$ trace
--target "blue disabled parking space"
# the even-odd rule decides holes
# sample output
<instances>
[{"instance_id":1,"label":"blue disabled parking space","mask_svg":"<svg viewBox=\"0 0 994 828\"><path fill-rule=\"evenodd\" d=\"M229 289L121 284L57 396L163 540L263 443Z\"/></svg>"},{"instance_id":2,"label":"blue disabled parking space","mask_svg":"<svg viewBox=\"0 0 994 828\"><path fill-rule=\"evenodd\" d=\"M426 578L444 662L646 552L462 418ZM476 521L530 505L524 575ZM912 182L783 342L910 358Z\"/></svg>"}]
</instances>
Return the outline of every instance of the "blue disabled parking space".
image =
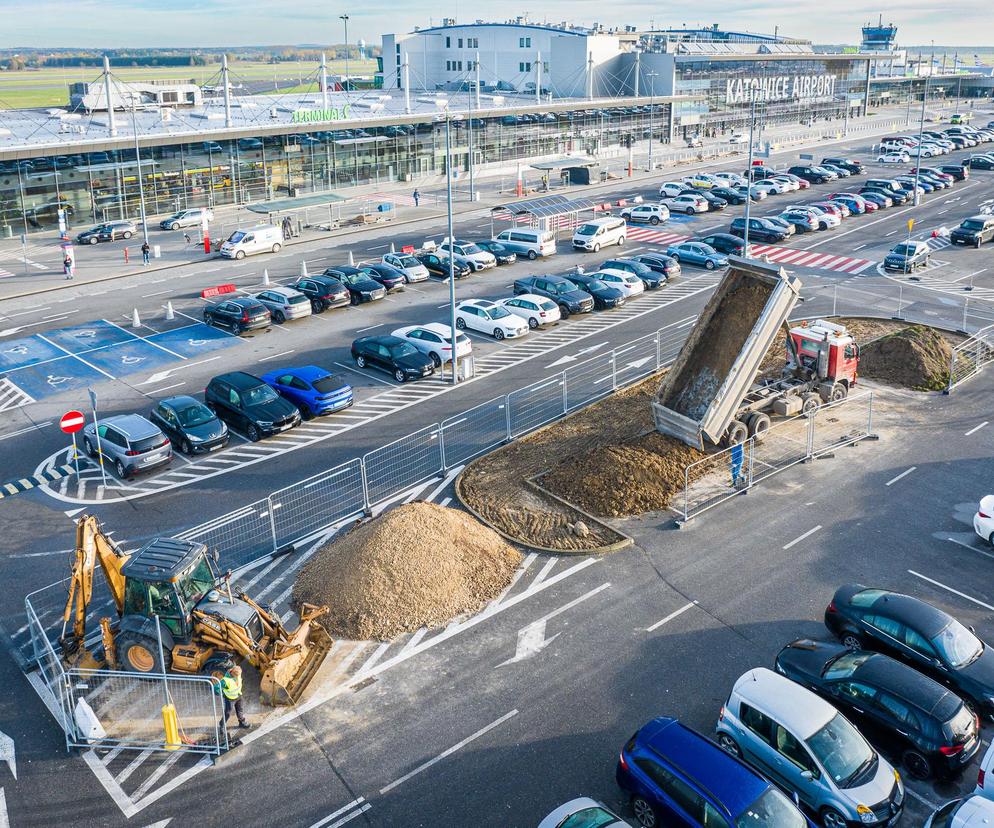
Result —
<instances>
[{"instance_id":1,"label":"blue disabled parking space","mask_svg":"<svg viewBox=\"0 0 994 828\"><path fill-rule=\"evenodd\" d=\"M65 356L65 352L36 335L0 343L0 371L12 370Z\"/></svg>"},{"instance_id":2,"label":"blue disabled parking space","mask_svg":"<svg viewBox=\"0 0 994 828\"><path fill-rule=\"evenodd\" d=\"M39 399L67 391L85 388L108 378L94 368L71 356L64 356L57 359L23 367L6 375L9 380L35 399Z\"/></svg>"},{"instance_id":3,"label":"blue disabled parking space","mask_svg":"<svg viewBox=\"0 0 994 828\"><path fill-rule=\"evenodd\" d=\"M87 323L45 333L44 338L74 354L137 339L135 335L117 326L103 320L98 320Z\"/></svg>"},{"instance_id":4,"label":"blue disabled parking space","mask_svg":"<svg viewBox=\"0 0 994 828\"><path fill-rule=\"evenodd\" d=\"M178 361L176 356L142 339L135 339L80 354L79 358L112 376L116 377L154 369Z\"/></svg>"},{"instance_id":5,"label":"blue disabled parking space","mask_svg":"<svg viewBox=\"0 0 994 828\"><path fill-rule=\"evenodd\" d=\"M149 336L148 340L179 355L189 358L204 353L233 346L242 342L239 338L225 332L202 323L196 323L184 327Z\"/></svg>"}]
</instances>

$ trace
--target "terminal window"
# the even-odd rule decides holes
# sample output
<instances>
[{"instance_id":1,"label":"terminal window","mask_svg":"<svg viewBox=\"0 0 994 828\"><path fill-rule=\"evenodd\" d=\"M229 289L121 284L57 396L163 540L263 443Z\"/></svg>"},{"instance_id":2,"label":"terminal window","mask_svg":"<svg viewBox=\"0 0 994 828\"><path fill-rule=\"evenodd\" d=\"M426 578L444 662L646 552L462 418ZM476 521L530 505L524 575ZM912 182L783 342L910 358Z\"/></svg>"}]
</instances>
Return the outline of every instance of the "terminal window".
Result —
<instances>
[{"instance_id":1,"label":"terminal window","mask_svg":"<svg viewBox=\"0 0 994 828\"><path fill-rule=\"evenodd\" d=\"M519 40L519 48L531 48L531 37L520 37Z\"/></svg>"}]
</instances>

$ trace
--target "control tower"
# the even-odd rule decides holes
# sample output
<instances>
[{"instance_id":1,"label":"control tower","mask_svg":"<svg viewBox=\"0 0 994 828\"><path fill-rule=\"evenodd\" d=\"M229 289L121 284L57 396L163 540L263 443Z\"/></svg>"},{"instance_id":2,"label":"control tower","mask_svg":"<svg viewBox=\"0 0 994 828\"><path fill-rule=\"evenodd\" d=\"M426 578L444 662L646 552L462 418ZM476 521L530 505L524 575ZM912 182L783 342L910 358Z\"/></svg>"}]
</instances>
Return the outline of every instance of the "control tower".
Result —
<instances>
[{"instance_id":1,"label":"control tower","mask_svg":"<svg viewBox=\"0 0 994 828\"><path fill-rule=\"evenodd\" d=\"M895 45L897 28L894 24L883 25L881 15L877 24L870 23L863 26L862 31L863 38L860 51L884 51L888 52L895 51Z\"/></svg>"}]
</instances>

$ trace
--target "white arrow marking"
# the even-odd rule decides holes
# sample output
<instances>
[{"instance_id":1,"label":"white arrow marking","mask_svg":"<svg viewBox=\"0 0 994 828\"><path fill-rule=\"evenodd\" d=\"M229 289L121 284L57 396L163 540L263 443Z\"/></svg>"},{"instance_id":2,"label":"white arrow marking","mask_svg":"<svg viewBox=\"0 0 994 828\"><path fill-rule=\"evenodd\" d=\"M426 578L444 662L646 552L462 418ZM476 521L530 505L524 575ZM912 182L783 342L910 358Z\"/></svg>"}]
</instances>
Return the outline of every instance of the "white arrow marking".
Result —
<instances>
[{"instance_id":1,"label":"white arrow marking","mask_svg":"<svg viewBox=\"0 0 994 828\"><path fill-rule=\"evenodd\" d=\"M655 358L654 356L649 356L642 359L630 362L621 370L623 370L641 367L649 362Z\"/></svg>"},{"instance_id":2,"label":"white arrow marking","mask_svg":"<svg viewBox=\"0 0 994 828\"><path fill-rule=\"evenodd\" d=\"M0 760L6 762L15 780L17 777L14 739L0 731Z\"/></svg>"},{"instance_id":3,"label":"white arrow marking","mask_svg":"<svg viewBox=\"0 0 994 828\"><path fill-rule=\"evenodd\" d=\"M595 351L607 345L607 342L601 342L578 351L576 356L565 356L550 364L549 367L553 367L575 361L581 356Z\"/></svg>"},{"instance_id":4,"label":"white arrow marking","mask_svg":"<svg viewBox=\"0 0 994 828\"><path fill-rule=\"evenodd\" d=\"M10 825L7 810L5 798L4 789L0 787L0 828L9 828Z\"/></svg>"},{"instance_id":5,"label":"white arrow marking","mask_svg":"<svg viewBox=\"0 0 994 828\"><path fill-rule=\"evenodd\" d=\"M579 358L578 357L572 356L567 355L555 361L548 366L550 367L554 367L575 361Z\"/></svg>"},{"instance_id":6,"label":"white arrow marking","mask_svg":"<svg viewBox=\"0 0 994 828\"><path fill-rule=\"evenodd\" d=\"M167 378L176 371L210 362L220 358L220 356L215 356L207 359L195 362L188 362L178 367L154 373L150 377L139 384L141 385L157 383Z\"/></svg>"}]
</instances>

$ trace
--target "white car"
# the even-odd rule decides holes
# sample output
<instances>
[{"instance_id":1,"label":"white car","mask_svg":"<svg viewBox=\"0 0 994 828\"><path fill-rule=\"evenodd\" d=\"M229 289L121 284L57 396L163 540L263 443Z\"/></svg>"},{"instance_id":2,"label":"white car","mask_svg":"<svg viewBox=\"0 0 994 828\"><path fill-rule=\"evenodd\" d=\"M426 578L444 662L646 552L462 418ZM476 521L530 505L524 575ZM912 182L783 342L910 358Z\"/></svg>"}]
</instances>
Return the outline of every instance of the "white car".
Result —
<instances>
[{"instance_id":1,"label":"white car","mask_svg":"<svg viewBox=\"0 0 994 828\"><path fill-rule=\"evenodd\" d=\"M517 338L527 334L529 327L528 323L500 304L492 301L484 300L467 300L456 304L456 327L461 330L472 329L492 336L498 341L507 338Z\"/></svg>"},{"instance_id":2,"label":"white car","mask_svg":"<svg viewBox=\"0 0 994 828\"><path fill-rule=\"evenodd\" d=\"M743 184L734 188L743 198L750 194L753 201L759 201L768 197L769 193L766 189L759 189L754 185L750 188Z\"/></svg>"},{"instance_id":3,"label":"white car","mask_svg":"<svg viewBox=\"0 0 994 828\"><path fill-rule=\"evenodd\" d=\"M384 263L392 266L403 272L407 283L427 281L429 278L429 273L427 269L413 254L397 253L389 253L382 256L382 260Z\"/></svg>"},{"instance_id":4,"label":"white car","mask_svg":"<svg viewBox=\"0 0 994 828\"><path fill-rule=\"evenodd\" d=\"M795 192L800 190L801 186L795 181L785 176L774 176L771 180L780 183L784 186L784 192Z\"/></svg>"},{"instance_id":5,"label":"white car","mask_svg":"<svg viewBox=\"0 0 994 828\"><path fill-rule=\"evenodd\" d=\"M629 272L607 268L588 274L619 290L628 298L644 293L645 287L641 279Z\"/></svg>"},{"instance_id":6,"label":"white car","mask_svg":"<svg viewBox=\"0 0 994 828\"><path fill-rule=\"evenodd\" d=\"M274 286L260 292L255 298L269 310L274 323L279 324L291 319L297 319L312 315L312 309L310 299L303 293L290 287Z\"/></svg>"},{"instance_id":7,"label":"white car","mask_svg":"<svg viewBox=\"0 0 994 828\"><path fill-rule=\"evenodd\" d=\"M983 497L980 501L978 510L974 517L973 523L976 533L984 540L994 545L994 495L988 495Z\"/></svg>"},{"instance_id":8,"label":"white car","mask_svg":"<svg viewBox=\"0 0 994 828\"><path fill-rule=\"evenodd\" d=\"M663 204L642 204L623 208L620 214L621 217L633 223L638 222L656 225L667 221L670 217L669 209Z\"/></svg>"},{"instance_id":9,"label":"white car","mask_svg":"<svg viewBox=\"0 0 994 828\"><path fill-rule=\"evenodd\" d=\"M736 187L746 185L746 179L742 176L733 172L723 171L714 174L714 177L724 182L724 186L729 186Z\"/></svg>"},{"instance_id":10,"label":"white car","mask_svg":"<svg viewBox=\"0 0 994 828\"><path fill-rule=\"evenodd\" d=\"M497 266L496 257L491 253L484 250L472 242L461 241L457 239L452 242L446 237L439 246L439 250L447 252L453 252L458 259L460 257L476 272Z\"/></svg>"},{"instance_id":11,"label":"white car","mask_svg":"<svg viewBox=\"0 0 994 828\"><path fill-rule=\"evenodd\" d=\"M745 133L733 133L728 140L729 144L736 145L747 144L749 141L749 136Z\"/></svg>"},{"instance_id":12,"label":"white car","mask_svg":"<svg viewBox=\"0 0 994 828\"><path fill-rule=\"evenodd\" d=\"M753 186L753 190L762 192L765 191L767 195L782 194L788 190L784 183L771 178L758 181Z\"/></svg>"},{"instance_id":13,"label":"white car","mask_svg":"<svg viewBox=\"0 0 994 828\"><path fill-rule=\"evenodd\" d=\"M597 801L587 797L581 797L562 804L549 814L539 823L538 828L594 828L631 828L628 823Z\"/></svg>"},{"instance_id":14,"label":"white car","mask_svg":"<svg viewBox=\"0 0 994 828\"><path fill-rule=\"evenodd\" d=\"M878 163L887 164L904 164L910 162L910 155L906 152L888 152L877 157Z\"/></svg>"},{"instance_id":15,"label":"white car","mask_svg":"<svg viewBox=\"0 0 994 828\"><path fill-rule=\"evenodd\" d=\"M799 211L811 216L813 220L817 223L819 230L824 230L833 229L841 225L842 217L812 205L793 205L787 208L788 211Z\"/></svg>"},{"instance_id":16,"label":"white car","mask_svg":"<svg viewBox=\"0 0 994 828\"><path fill-rule=\"evenodd\" d=\"M687 188L686 184L682 182L666 182L659 186L659 196L672 198L678 196L681 192Z\"/></svg>"},{"instance_id":17,"label":"white car","mask_svg":"<svg viewBox=\"0 0 994 828\"><path fill-rule=\"evenodd\" d=\"M535 294L521 294L511 298L502 300L500 304L513 314L525 320L530 328L534 329L557 323L561 318L560 310L557 304L549 299Z\"/></svg>"},{"instance_id":18,"label":"white car","mask_svg":"<svg viewBox=\"0 0 994 828\"><path fill-rule=\"evenodd\" d=\"M403 339L420 351L430 356L436 367L440 366L445 362L451 361L451 352L452 330L450 326L439 323L429 323L425 325L406 326L393 331L391 335ZM456 338L456 357L461 359L469 355L472 351L472 342L465 334L457 333Z\"/></svg>"},{"instance_id":19,"label":"white car","mask_svg":"<svg viewBox=\"0 0 994 828\"><path fill-rule=\"evenodd\" d=\"M689 215L693 215L699 213L706 213L708 210L708 202L702 196L691 194L684 194L675 197L668 201L668 206L671 211L682 212Z\"/></svg>"},{"instance_id":20,"label":"white car","mask_svg":"<svg viewBox=\"0 0 994 828\"><path fill-rule=\"evenodd\" d=\"M994 823L994 802L981 796L976 794L947 802L930 815L923 828L990 828Z\"/></svg>"},{"instance_id":21,"label":"white car","mask_svg":"<svg viewBox=\"0 0 994 828\"><path fill-rule=\"evenodd\" d=\"M938 145L926 142L921 144L920 149L921 157L928 158L943 154L945 153L944 149ZM910 153L916 157L919 153L919 148L917 147Z\"/></svg>"},{"instance_id":22,"label":"white car","mask_svg":"<svg viewBox=\"0 0 994 828\"><path fill-rule=\"evenodd\" d=\"M709 189L715 186L719 186L723 183L712 175L705 173L695 173L684 177L683 181L686 186L693 187L699 189Z\"/></svg>"}]
</instances>

